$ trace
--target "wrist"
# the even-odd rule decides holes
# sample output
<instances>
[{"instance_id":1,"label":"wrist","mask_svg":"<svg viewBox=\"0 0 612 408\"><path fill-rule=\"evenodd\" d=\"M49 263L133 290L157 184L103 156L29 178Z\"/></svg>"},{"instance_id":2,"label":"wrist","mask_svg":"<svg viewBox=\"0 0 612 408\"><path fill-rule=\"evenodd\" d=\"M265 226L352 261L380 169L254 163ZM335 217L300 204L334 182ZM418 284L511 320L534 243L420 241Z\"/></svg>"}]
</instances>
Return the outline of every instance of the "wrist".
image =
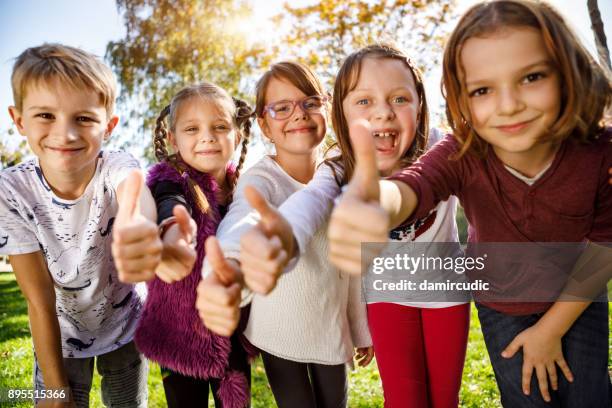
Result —
<instances>
[{"instance_id":1,"label":"wrist","mask_svg":"<svg viewBox=\"0 0 612 408\"><path fill-rule=\"evenodd\" d=\"M159 227L159 232L160 238L163 238L169 228L177 223L176 217L172 216L165 219L159 224L158 229Z\"/></svg>"}]
</instances>

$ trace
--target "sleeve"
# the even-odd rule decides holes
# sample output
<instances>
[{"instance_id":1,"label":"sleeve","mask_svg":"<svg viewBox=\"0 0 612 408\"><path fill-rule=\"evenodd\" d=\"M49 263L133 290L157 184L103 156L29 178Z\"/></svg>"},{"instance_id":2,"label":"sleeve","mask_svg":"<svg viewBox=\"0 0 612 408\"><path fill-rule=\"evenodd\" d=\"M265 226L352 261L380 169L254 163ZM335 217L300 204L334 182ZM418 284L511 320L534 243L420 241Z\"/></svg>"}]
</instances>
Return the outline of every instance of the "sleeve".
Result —
<instances>
[{"instance_id":1,"label":"sleeve","mask_svg":"<svg viewBox=\"0 0 612 408\"><path fill-rule=\"evenodd\" d=\"M187 203L185 196L180 185L176 183L168 181L163 181L154 185L151 191L156 204L158 216L157 220L158 224L169 217L173 216L173 209L175 205L179 204L184 206L191 214L191 209Z\"/></svg>"},{"instance_id":2,"label":"sleeve","mask_svg":"<svg viewBox=\"0 0 612 408\"><path fill-rule=\"evenodd\" d=\"M340 180L343 175L343 169L339 166L334 167L336 174L332 168L332 164L323 163L318 168L312 180L302 189L291 195L279 208L280 213L285 217L291 226L298 245L300 254L304 253L310 241L316 232L328 219L333 208L335 198L339 195L341 189L336 180L337 176Z\"/></svg>"},{"instance_id":3,"label":"sleeve","mask_svg":"<svg viewBox=\"0 0 612 408\"><path fill-rule=\"evenodd\" d=\"M0 255L14 255L31 253L40 250L40 244L36 234L35 228L32 222L28 222L30 213L30 209L16 199L15 188L10 186L8 182L0 176Z\"/></svg>"},{"instance_id":4,"label":"sleeve","mask_svg":"<svg viewBox=\"0 0 612 408\"><path fill-rule=\"evenodd\" d=\"M243 233L259 222L260 217L257 211L253 210L244 195L244 190L247 185L254 186L270 203L272 195L272 186L264 176L257 174L249 174L248 172L240 177L234 193L233 199L227 213L220 223L218 227L216 235L219 241L220 246L226 258L239 258L240 248L240 239ZM202 274L206 278L212 271L209 263L205 257L203 265Z\"/></svg>"},{"instance_id":5,"label":"sleeve","mask_svg":"<svg viewBox=\"0 0 612 408\"><path fill-rule=\"evenodd\" d=\"M367 306L362 296L361 287L361 276L351 276L349 282L348 304L347 309L352 340L354 347L368 347L372 345L372 340L370 335L367 317Z\"/></svg>"},{"instance_id":6,"label":"sleeve","mask_svg":"<svg viewBox=\"0 0 612 408\"><path fill-rule=\"evenodd\" d=\"M104 170L105 179L110 181L110 183L114 190L117 191L119 185L133 169L141 169L138 160L128 153L119 151L115 151L113 152L103 153L104 163Z\"/></svg>"},{"instance_id":7,"label":"sleeve","mask_svg":"<svg viewBox=\"0 0 612 408\"><path fill-rule=\"evenodd\" d=\"M452 135L447 135L444 139L435 144L431 149L418 159L415 163L393 175L389 179L403 182L413 189L418 198L418 206L406 222L410 222L414 220L423 218L441 201L445 201L452 195L457 195L461 189L468 173L465 168L465 156L459 159L453 159L452 156L458 152L458 145Z\"/></svg>"},{"instance_id":8,"label":"sleeve","mask_svg":"<svg viewBox=\"0 0 612 408\"><path fill-rule=\"evenodd\" d=\"M604 140L602 144L603 157L598 184L598 191L595 206L594 218L588 239L594 242L612 243L612 185L609 184L609 178L612 177L608 172L612 165L612 128L610 128L604 133L604 137L608 140Z\"/></svg>"}]
</instances>

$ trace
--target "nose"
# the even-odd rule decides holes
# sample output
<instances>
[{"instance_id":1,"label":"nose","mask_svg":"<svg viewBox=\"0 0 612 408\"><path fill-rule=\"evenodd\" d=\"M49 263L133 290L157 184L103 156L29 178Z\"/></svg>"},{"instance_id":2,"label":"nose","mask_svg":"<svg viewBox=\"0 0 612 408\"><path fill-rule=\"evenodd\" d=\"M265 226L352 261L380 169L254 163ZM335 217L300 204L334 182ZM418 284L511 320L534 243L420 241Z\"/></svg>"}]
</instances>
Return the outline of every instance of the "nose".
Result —
<instances>
[{"instance_id":1,"label":"nose","mask_svg":"<svg viewBox=\"0 0 612 408\"><path fill-rule=\"evenodd\" d=\"M513 87L509 87L505 88L501 88L498 94L498 114L503 115L509 116L521 111L525 106L520 96L520 93Z\"/></svg>"},{"instance_id":2,"label":"nose","mask_svg":"<svg viewBox=\"0 0 612 408\"><path fill-rule=\"evenodd\" d=\"M51 131L51 135L57 138L63 142L68 143L78 140L78 131L76 125L70 121L66 119L59 117L53 122L53 126Z\"/></svg>"},{"instance_id":3,"label":"nose","mask_svg":"<svg viewBox=\"0 0 612 408\"><path fill-rule=\"evenodd\" d=\"M296 103L294 111L292 115L292 119L293 121L304 120L308 119L308 114L304 109L300 103Z\"/></svg>"},{"instance_id":4,"label":"nose","mask_svg":"<svg viewBox=\"0 0 612 408\"><path fill-rule=\"evenodd\" d=\"M199 140L200 142L205 143L212 143L216 142L216 138L212 131L206 130L204 130Z\"/></svg>"},{"instance_id":5,"label":"nose","mask_svg":"<svg viewBox=\"0 0 612 408\"><path fill-rule=\"evenodd\" d=\"M395 118L395 113L392 107L387 101L383 101L383 102L378 104L374 112L374 117L375 119L384 121L387 120L391 120Z\"/></svg>"}]
</instances>

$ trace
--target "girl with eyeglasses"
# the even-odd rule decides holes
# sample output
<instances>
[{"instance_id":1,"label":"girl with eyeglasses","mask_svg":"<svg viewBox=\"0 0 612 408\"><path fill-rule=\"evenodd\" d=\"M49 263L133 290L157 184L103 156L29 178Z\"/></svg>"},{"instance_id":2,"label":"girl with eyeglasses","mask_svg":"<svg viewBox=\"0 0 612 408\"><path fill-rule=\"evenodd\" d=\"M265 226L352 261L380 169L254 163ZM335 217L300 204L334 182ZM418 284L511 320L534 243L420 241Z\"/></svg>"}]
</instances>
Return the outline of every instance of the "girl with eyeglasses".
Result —
<instances>
[{"instance_id":1,"label":"girl with eyeglasses","mask_svg":"<svg viewBox=\"0 0 612 408\"><path fill-rule=\"evenodd\" d=\"M242 303L251 302L250 317L243 335L255 346L260 349L269 382L279 408L345 407L347 403L347 363L352 363L355 346L359 365L365 366L372 360L373 352L367 322L366 305L360 301L360 277L350 278L339 273L328 261L326 228L325 224L317 232L291 272L282 275L274 291L263 297L262 291L247 282L256 293ZM317 165L318 147L326 134L329 103L319 79L309 68L295 62L282 62L272 66L257 83L256 106L258 123L263 133L276 147L276 154L264 157L240 178L232 204L216 235L226 258L238 259L242 233L258 222L259 214L249 205L255 193L245 186L252 185L273 206L278 207L293 193L303 188L313 177ZM222 309L230 302L238 303L241 299L230 295L233 281L241 281L241 272L235 262L231 281L223 277L228 263L208 256L204 269L205 278L201 285L197 306L206 326L218 334L230 335L235 326L223 324ZM277 257L287 256L281 250Z\"/></svg>"}]
</instances>

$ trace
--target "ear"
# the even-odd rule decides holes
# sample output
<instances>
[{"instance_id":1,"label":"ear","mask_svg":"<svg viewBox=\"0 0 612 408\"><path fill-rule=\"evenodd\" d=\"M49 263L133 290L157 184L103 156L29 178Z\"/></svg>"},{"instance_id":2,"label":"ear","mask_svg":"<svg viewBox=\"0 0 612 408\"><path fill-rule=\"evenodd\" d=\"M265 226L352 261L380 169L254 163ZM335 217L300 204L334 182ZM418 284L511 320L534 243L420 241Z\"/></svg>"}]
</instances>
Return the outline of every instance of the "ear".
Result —
<instances>
[{"instance_id":1,"label":"ear","mask_svg":"<svg viewBox=\"0 0 612 408\"><path fill-rule=\"evenodd\" d=\"M264 136L272 142L273 142L273 140L270 136L270 129L265 118L257 118L257 121L260 128Z\"/></svg>"},{"instance_id":2,"label":"ear","mask_svg":"<svg viewBox=\"0 0 612 408\"><path fill-rule=\"evenodd\" d=\"M23 126L23 117L20 111L14 106L9 106L8 110L9 114L17 128L18 132L23 136L26 136L24 127Z\"/></svg>"},{"instance_id":3,"label":"ear","mask_svg":"<svg viewBox=\"0 0 612 408\"><path fill-rule=\"evenodd\" d=\"M175 152L178 152L178 148L177 146L175 137L172 131L168 130L167 132L167 136L168 140L172 146Z\"/></svg>"},{"instance_id":4,"label":"ear","mask_svg":"<svg viewBox=\"0 0 612 408\"><path fill-rule=\"evenodd\" d=\"M112 132L117 125L119 120L118 116L114 115L113 114L107 123L105 132L104 137L105 141L109 139L112 133Z\"/></svg>"}]
</instances>

